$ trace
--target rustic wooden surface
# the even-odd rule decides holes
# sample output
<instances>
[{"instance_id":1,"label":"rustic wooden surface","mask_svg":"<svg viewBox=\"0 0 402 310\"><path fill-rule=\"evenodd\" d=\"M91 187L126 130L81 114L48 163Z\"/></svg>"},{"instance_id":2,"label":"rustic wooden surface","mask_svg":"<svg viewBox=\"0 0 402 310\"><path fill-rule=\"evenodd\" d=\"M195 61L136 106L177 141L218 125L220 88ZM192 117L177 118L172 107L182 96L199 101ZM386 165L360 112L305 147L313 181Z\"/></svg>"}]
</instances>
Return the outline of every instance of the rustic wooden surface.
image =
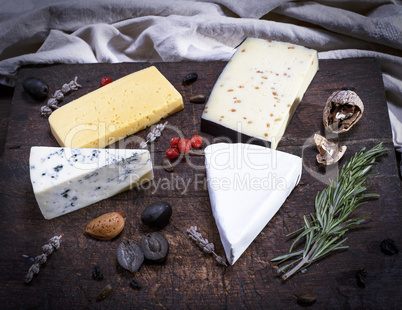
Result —
<instances>
[{"instance_id":1,"label":"rustic wooden surface","mask_svg":"<svg viewBox=\"0 0 402 310\"><path fill-rule=\"evenodd\" d=\"M155 180L147 187L128 191L88 207L52 220L45 220L36 204L29 178L28 162L30 146L57 146L46 119L39 115L40 106L47 101L37 102L22 91L21 80L33 75L47 81L52 92L76 76L83 87L65 97L63 104L99 87L100 78L107 75L114 79L149 66L145 63L61 65L21 69L15 91L5 151L0 158L0 231L3 238L0 253L0 304L3 309L118 309L124 308L175 309L296 309L300 307L291 295L312 292L319 296L312 309L396 309L402 305L402 267L400 255L386 256L380 250L379 243L386 238L392 238L401 246L401 186L398 175L383 87L378 64L374 59L351 59L347 60L324 60L320 62L320 69L295 114L278 149L303 157L304 168L301 182L273 219L234 265L226 268L216 263L212 257L205 254L187 237L186 229L196 224L204 236L214 243L218 254L224 253L210 208L202 157L192 157L186 162L178 162L172 174L159 167L170 138L178 132L187 137L198 133L203 105L189 103L190 96L200 93L208 95L225 63L161 63L155 64L183 95L185 106L184 110L168 118L170 126L150 148L155 166ZM363 117L353 129L337 138L349 147L341 165L363 147L371 147L382 141L391 150L373 170L377 175L370 179L370 191L382 194L380 199L369 201L356 214L371 212L367 223L347 234L349 249L332 255L311 266L305 273L299 273L284 283L277 277L270 259L286 252L293 241L285 236L302 225L302 215L312 212L315 194L327 186L328 179L336 173L338 166L328 169L319 166L315 160L316 151L311 139L315 133L322 132L322 106L331 93L345 86L355 88L366 107ZM132 274L118 266L115 253L118 243L127 239L138 242L145 233L152 230L141 223L140 214L147 205L163 199L173 205L173 215L168 226L159 231L169 239L170 251L167 261L162 264L144 264L136 274ZM122 233L112 241L98 241L84 234L85 225L95 217L110 211L121 211L126 218L126 225ZM54 235L63 235L61 248L51 255L39 273L28 286L24 284L24 278L30 264L23 254L33 257L40 254L42 245ZM149 131L145 130L113 146L135 148ZM198 72L199 80L190 86L182 86L180 80L188 72ZM113 295L100 302L95 299L103 287L108 284L113 286ZM355 272L364 268L367 273L365 289L357 286ZM99 265L104 274L104 281L94 281L91 276L93 265ZM133 277L144 286L140 291L134 290L128 284ZM201 133L210 144L214 137Z\"/></svg>"}]
</instances>

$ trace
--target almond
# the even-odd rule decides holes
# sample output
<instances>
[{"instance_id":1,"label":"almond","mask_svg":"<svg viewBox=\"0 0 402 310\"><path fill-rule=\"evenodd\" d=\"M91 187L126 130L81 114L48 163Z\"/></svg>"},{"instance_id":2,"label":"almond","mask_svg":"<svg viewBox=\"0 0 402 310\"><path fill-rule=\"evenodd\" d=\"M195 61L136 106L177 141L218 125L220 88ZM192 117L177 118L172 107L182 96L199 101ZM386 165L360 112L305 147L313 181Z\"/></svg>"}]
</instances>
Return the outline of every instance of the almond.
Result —
<instances>
[{"instance_id":1,"label":"almond","mask_svg":"<svg viewBox=\"0 0 402 310\"><path fill-rule=\"evenodd\" d=\"M125 224L125 220L120 212L113 212L104 214L93 220L88 223L85 229L85 233L86 233L95 238L101 240L109 240L117 236L123 229Z\"/></svg>"}]
</instances>

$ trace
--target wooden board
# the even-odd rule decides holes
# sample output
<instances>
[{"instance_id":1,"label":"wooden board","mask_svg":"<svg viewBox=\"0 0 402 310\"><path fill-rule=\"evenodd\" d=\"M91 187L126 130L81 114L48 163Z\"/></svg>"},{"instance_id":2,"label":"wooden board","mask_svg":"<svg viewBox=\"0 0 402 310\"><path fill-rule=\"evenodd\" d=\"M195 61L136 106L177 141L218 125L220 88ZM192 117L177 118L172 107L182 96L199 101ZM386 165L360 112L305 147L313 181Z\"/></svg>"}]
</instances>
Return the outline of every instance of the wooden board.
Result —
<instances>
[{"instance_id":1,"label":"wooden board","mask_svg":"<svg viewBox=\"0 0 402 310\"><path fill-rule=\"evenodd\" d=\"M292 296L311 291L319 296L312 308L393 309L402 304L402 265L398 255L386 256L380 251L379 244L384 238L392 238L401 246L400 226L401 187L398 175L383 85L378 64L374 59L322 60L317 74L299 106L278 149L303 157L303 175L300 183L277 213L233 267L224 267L216 263L212 256L205 254L187 237L186 230L194 224L199 230L215 247L217 253L225 256L212 214L205 180L204 157L192 157L186 162L180 162L171 174L161 168L161 162L171 137L178 132L187 137L200 133L200 119L204 104L191 104L188 98L197 93L208 95L225 64L224 62L193 63L156 63L157 68L170 80L183 96L185 104L184 110L168 118L169 126L150 148L155 168L155 180L150 186L125 192L93 205L53 220L45 220L36 204L29 178L28 159L31 146L57 146L46 119L40 116L40 106L45 102L36 102L23 91L21 81L30 76L39 77L47 81L52 92L76 76L83 87L65 97L63 104L98 88L101 77L108 76L115 79L148 66L143 63L62 65L26 68L19 71L19 80L15 89L5 151L0 160L0 232L3 237L0 254L1 284L0 303L3 309L118 309L122 308L179 309L296 309L300 307ZM341 165L363 147L371 147L381 142L391 150L372 171L378 174L370 179L371 191L381 194L381 199L368 201L356 214L371 212L367 223L348 233L349 250L333 254L283 283L276 274L270 259L286 252L292 242L286 235L302 226L302 215L312 212L315 195L327 186L329 178L334 177L338 167L324 168L315 162L316 151L311 139L315 133L323 132L322 119L323 104L332 92L343 87L354 87L366 106L362 120L351 130L337 138L349 147ZM140 214L148 204L163 200L173 205L173 215L169 225L160 231L169 239L170 253L165 264L144 264L136 275L124 270L117 263L115 252L119 242L128 239L138 242L145 233L152 230L141 223ZM112 241L96 241L83 233L86 224L95 217L110 211L121 211L126 218L126 225L122 233ZM28 286L24 284L24 277L31 263L21 255L35 257L41 253L41 248L53 235L62 235L62 247L51 255L39 273ZM111 147L136 148L149 131L145 130ZM189 72L198 72L199 80L190 86L181 86L180 79ZM103 301L97 302L96 297L106 284L111 284L114 293ZM357 286L355 275L358 269L365 269L367 273L365 289ZM100 266L105 280L96 281L90 276L95 265ZM134 290L128 284L133 277L144 286L140 291ZM215 138L201 133L207 142L212 144Z\"/></svg>"}]
</instances>

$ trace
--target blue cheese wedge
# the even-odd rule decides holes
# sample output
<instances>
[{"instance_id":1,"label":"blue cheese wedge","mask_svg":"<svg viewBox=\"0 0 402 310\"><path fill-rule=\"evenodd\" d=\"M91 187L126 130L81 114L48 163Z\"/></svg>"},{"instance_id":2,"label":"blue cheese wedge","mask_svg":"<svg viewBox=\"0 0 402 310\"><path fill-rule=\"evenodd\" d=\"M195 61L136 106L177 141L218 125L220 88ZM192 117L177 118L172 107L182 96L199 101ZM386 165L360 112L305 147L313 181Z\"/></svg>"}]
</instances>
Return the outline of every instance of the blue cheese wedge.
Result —
<instances>
[{"instance_id":1,"label":"blue cheese wedge","mask_svg":"<svg viewBox=\"0 0 402 310\"><path fill-rule=\"evenodd\" d=\"M288 43L251 38L247 38L239 47L220 75L211 93L201 118L201 130L215 136L225 136L230 138L232 142L240 142L255 143L270 147L275 149L284 133L291 118L318 69L318 58L315 50Z\"/></svg>"},{"instance_id":2,"label":"blue cheese wedge","mask_svg":"<svg viewBox=\"0 0 402 310\"><path fill-rule=\"evenodd\" d=\"M153 169L149 151L145 150L123 149L92 149L45 147L32 147L30 154L30 176L34 194L43 216L47 219L52 219L87 206L149 181L153 180Z\"/></svg>"},{"instance_id":3,"label":"blue cheese wedge","mask_svg":"<svg viewBox=\"0 0 402 310\"><path fill-rule=\"evenodd\" d=\"M205 157L208 188L212 210L228 262L233 265L276 213L299 182L302 171L302 159L297 156L256 145L242 144L219 143L210 145L205 149Z\"/></svg>"}]
</instances>

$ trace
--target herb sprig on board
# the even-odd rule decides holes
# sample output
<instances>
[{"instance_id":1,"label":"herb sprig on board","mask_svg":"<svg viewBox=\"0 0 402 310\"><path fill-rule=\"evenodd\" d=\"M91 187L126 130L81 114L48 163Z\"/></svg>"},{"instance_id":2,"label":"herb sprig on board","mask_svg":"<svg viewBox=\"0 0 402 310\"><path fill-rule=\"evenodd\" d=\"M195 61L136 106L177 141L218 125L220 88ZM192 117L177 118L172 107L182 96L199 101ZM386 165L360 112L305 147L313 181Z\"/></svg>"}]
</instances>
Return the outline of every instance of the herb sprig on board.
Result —
<instances>
[{"instance_id":1,"label":"herb sprig on board","mask_svg":"<svg viewBox=\"0 0 402 310\"><path fill-rule=\"evenodd\" d=\"M349 218L355 209L365 203L366 199L380 196L378 194L370 193L365 193L367 187L365 182L371 175L367 174L371 167L376 164L376 159L388 151L388 149L379 144L368 151L364 148L353 156L349 162L345 163L338 175L336 181L331 181L329 186L321 192L318 192L315 201L315 214L310 214L311 220L309 221L307 216L303 216L304 226L289 235L298 235L289 249L289 253L272 259L272 261L281 264L290 260L292 261L277 269L279 273L284 273L281 279L286 280L297 272L309 266L314 262L334 251L349 248L344 244L347 239L344 235L348 230L362 223L366 214L353 218ZM295 251L294 247L300 240L304 240L304 246L302 249Z\"/></svg>"}]
</instances>

